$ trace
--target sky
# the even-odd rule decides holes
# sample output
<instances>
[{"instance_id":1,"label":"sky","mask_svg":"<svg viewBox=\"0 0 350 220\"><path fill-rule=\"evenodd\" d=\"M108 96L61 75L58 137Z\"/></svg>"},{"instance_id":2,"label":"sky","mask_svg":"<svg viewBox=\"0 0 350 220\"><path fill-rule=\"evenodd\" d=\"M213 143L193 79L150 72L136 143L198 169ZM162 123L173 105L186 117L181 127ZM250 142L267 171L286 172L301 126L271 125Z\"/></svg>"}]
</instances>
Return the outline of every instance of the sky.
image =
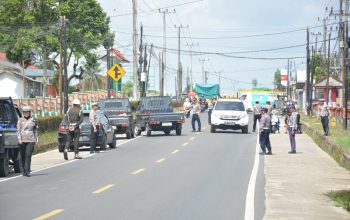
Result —
<instances>
[{"instance_id":1,"label":"sky","mask_svg":"<svg viewBox=\"0 0 350 220\"><path fill-rule=\"evenodd\" d=\"M252 80L257 78L258 86L273 88L273 78L276 68L285 69L287 65L287 58L296 58L291 60L293 69L305 69L306 53L306 27L310 26L311 32L316 33L321 30L322 22L317 19L326 16L325 7L339 7L339 1L333 0L252 0L248 1L242 0L204 0L200 1L190 0L137 0L138 26L139 31L141 23L144 27L144 43L155 46L155 54L159 54L163 46L163 21L162 16L157 9L166 7L172 13L166 14L167 48L167 92L175 95L175 77L177 66L178 30L175 26L183 26L180 33L181 37L181 62L183 67L184 85L190 63L189 45L193 45L192 69L193 81L197 83L202 83L202 64L204 59L204 69L209 72L208 83L218 83L218 73L221 72L221 94L234 94L240 89L252 89ZM127 72L123 80L132 80L132 0L97 0L111 19L111 29L116 35L115 48L121 51L131 63L123 66ZM158 90L159 63L153 56L150 71L150 88ZM314 42L314 36L310 35L310 41ZM276 49L293 46L287 49ZM330 19L329 23L335 22Z\"/></svg>"}]
</instances>

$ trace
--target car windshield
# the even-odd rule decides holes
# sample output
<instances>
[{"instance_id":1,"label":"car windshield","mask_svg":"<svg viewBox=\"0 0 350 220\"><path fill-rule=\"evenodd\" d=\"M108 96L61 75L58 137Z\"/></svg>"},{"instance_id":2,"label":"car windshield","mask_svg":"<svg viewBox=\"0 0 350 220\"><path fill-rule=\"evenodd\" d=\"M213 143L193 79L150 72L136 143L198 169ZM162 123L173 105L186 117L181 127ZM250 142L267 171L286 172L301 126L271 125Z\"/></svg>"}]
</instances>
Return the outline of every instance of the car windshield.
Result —
<instances>
[{"instance_id":1,"label":"car windshield","mask_svg":"<svg viewBox=\"0 0 350 220\"><path fill-rule=\"evenodd\" d=\"M106 109L119 108L123 108L123 102L121 101L116 101L112 102L105 102L105 107Z\"/></svg>"},{"instance_id":2,"label":"car windshield","mask_svg":"<svg viewBox=\"0 0 350 220\"><path fill-rule=\"evenodd\" d=\"M224 101L226 102L218 102L216 105L215 110L232 111L245 111L245 110L244 106L242 102L228 102Z\"/></svg>"},{"instance_id":3,"label":"car windshield","mask_svg":"<svg viewBox=\"0 0 350 220\"><path fill-rule=\"evenodd\" d=\"M146 102L146 106L149 107L157 107L168 106L170 104L170 100L168 99L150 99L152 100L147 100Z\"/></svg>"}]
</instances>

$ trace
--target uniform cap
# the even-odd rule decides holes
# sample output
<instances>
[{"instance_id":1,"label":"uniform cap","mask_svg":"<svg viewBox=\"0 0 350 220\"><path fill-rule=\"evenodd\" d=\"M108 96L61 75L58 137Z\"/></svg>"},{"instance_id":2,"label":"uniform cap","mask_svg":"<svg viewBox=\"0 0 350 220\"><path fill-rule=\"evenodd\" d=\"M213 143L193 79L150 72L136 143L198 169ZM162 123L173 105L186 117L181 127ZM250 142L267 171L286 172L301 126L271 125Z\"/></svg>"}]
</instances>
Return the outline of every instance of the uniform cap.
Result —
<instances>
[{"instance_id":1,"label":"uniform cap","mask_svg":"<svg viewBox=\"0 0 350 220\"><path fill-rule=\"evenodd\" d=\"M24 106L22 109L23 112L31 112L32 110L31 106Z\"/></svg>"},{"instance_id":2,"label":"uniform cap","mask_svg":"<svg viewBox=\"0 0 350 220\"><path fill-rule=\"evenodd\" d=\"M72 103L74 105L80 105L80 100L78 99L74 99Z\"/></svg>"},{"instance_id":3,"label":"uniform cap","mask_svg":"<svg viewBox=\"0 0 350 220\"><path fill-rule=\"evenodd\" d=\"M92 106L98 106L98 104L99 103L95 102L90 105Z\"/></svg>"}]
</instances>

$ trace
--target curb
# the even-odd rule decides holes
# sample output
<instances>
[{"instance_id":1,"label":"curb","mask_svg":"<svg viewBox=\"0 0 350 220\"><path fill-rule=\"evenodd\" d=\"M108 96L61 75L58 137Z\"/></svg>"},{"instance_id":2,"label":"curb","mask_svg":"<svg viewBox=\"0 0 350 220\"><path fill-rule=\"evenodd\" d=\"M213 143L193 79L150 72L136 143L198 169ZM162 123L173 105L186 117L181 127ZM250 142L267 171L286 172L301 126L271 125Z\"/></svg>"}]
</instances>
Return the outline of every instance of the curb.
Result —
<instances>
[{"instance_id":1,"label":"curb","mask_svg":"<svg viewBox=\"0 0 350 220\"><path fill-rule=\"evenodd\" d=\"M43 153L50 150L57 149L57 142L52 143L43 145L39 145L34 148L34 150L33 155L41 153Z\"/></svg>"},{"instance_id":2,"label":"curb","mask_svg":"<svg viewBox=\"0 0 350 220\"><path fill-rule=\"evenodd\" d=\"M329 141L329 139L320 132L317 130L311 127L308 124L304 123L302 124L303 128L303 131L307 134L314 140L317 145L331 156L336 160L338 164L350 171L350 152L345 150L341 147L334 143Z\"/></svg>"}]
</instances>

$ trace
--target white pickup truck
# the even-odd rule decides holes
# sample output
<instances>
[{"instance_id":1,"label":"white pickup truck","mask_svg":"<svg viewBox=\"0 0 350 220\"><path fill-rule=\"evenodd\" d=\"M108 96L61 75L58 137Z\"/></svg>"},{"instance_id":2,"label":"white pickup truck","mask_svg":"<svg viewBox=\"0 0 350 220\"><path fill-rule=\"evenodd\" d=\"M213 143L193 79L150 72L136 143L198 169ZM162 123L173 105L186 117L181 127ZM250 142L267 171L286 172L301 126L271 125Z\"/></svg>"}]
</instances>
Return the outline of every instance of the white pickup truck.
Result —
<instances>
[{"instance_id":1,"label":"white pickup truck","mask_svg":"<svg viewBox=\"0 0 350 220\"><path fill-rule=\"evenodd\" d=\"M211 133L215 133L217 129L221 129L225 130L227 129L238 130L242 130L242 133L248 133L248 129L249 117L242 101L238 99L219 99L216 103L212 112L211 119Z\"/></svg>"}]
</instances>

